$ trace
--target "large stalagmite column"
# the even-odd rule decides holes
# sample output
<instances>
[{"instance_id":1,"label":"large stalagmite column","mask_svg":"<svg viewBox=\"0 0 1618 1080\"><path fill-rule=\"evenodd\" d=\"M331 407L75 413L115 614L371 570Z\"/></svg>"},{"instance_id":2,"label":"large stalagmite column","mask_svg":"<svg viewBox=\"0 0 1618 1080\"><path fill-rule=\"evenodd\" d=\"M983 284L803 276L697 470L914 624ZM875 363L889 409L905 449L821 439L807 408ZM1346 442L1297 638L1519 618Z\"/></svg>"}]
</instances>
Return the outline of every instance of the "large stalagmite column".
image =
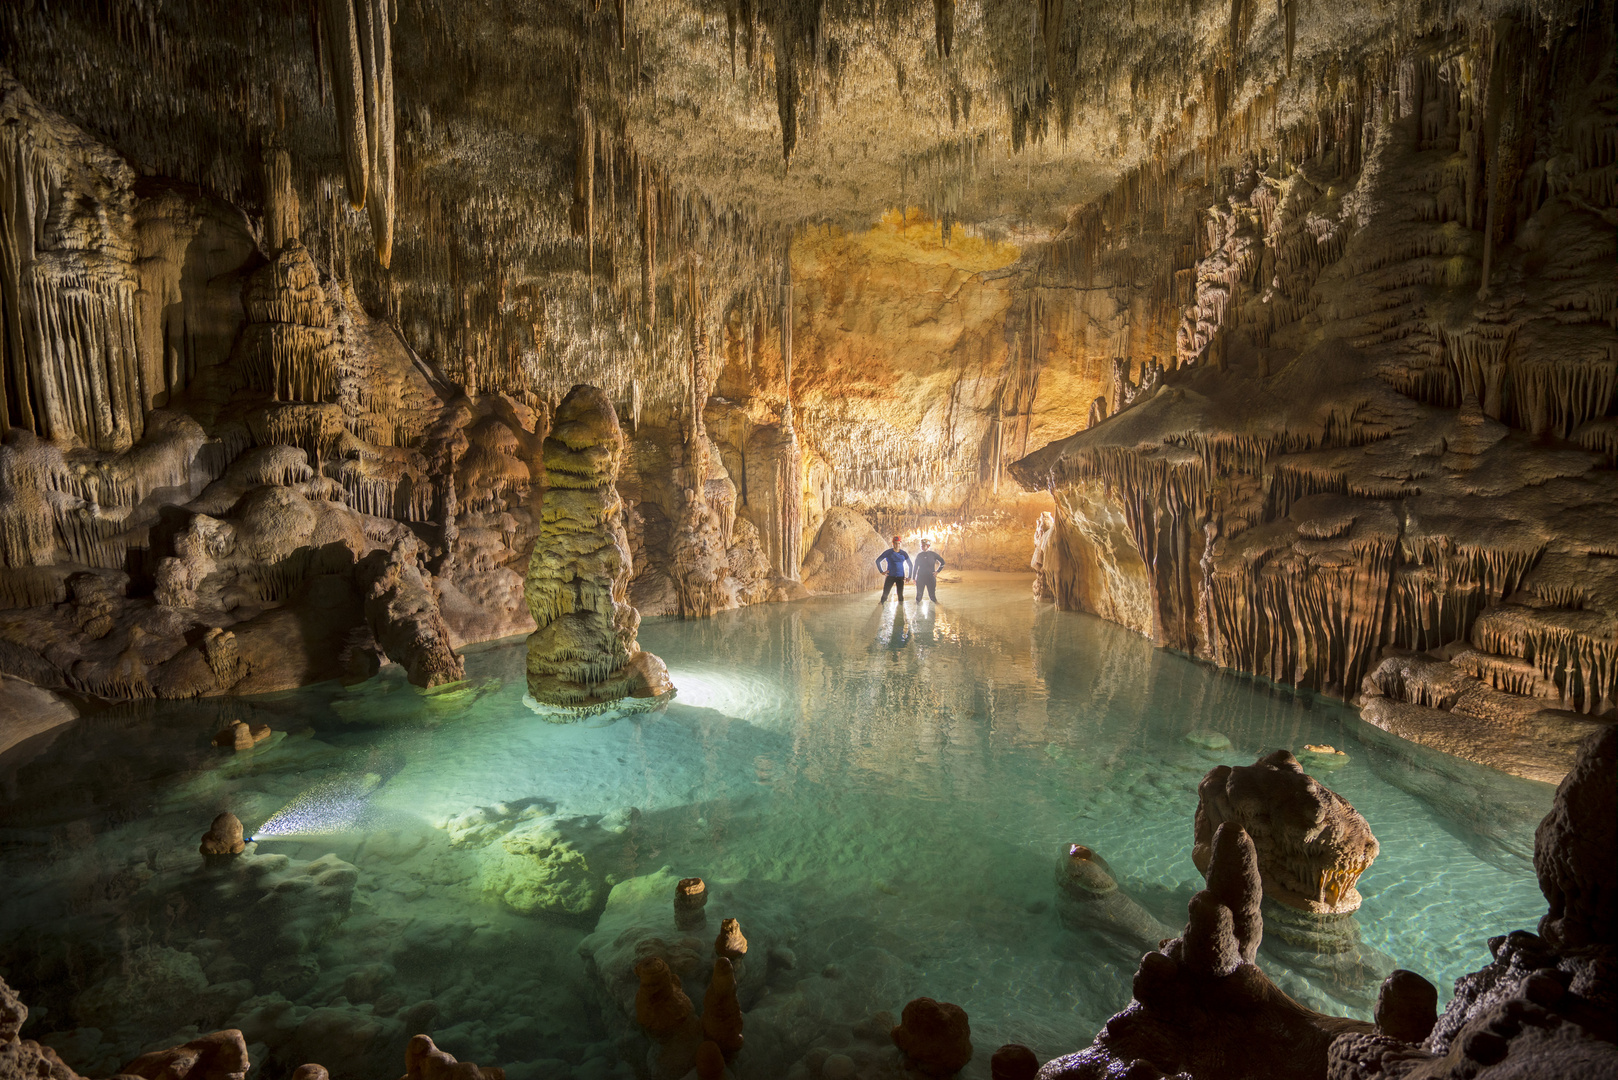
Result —
<instances>
[{"instance_id":1,"label":"large stalagmite column","mask_svg":"<svg viewBox=\"0 0 1618 1080\"><path fill-rule=\"evenodd\" d=\"M604 393L592 385L574 386L559 406L543 449L547 485L542 499L540 533L533 550L525 586L526 601L538 627L528 641L527 677L530 696L540 704L585 712L627 698L657 701L674 690L661 659L638 648L639 614L626 600L631 567L621 501L615 486L625 444L614 409Z\"/></svg>"}]
</instances>

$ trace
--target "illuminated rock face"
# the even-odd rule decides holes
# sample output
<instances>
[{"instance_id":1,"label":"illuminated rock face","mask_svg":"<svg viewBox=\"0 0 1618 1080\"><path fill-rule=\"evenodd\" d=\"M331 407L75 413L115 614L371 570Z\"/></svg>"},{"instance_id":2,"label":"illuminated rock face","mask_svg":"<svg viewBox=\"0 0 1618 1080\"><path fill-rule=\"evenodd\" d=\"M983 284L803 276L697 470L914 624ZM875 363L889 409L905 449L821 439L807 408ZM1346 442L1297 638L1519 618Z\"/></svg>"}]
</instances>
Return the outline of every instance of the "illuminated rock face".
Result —
<instances>
[{"instance_id":1,"label":"illuminated rock face","mask_svg":"<svg viewBox=\"0 0 1618 1080\"><path fill-rule=\"evenodd\" d=\"M1288 751L1278 751L1247 767L1220 766L1207 773L1199 787L1194 832L1193 861L1206 874L1219 827L1231 821L1243 829L1255 848L1266 897L1301 911L1319 914L1342 914L1357 910L1362 900L1354 884L1376 858L1380 847L1364 818L1345 800L1305 774L1297 760Z\"/></svg>"},{"instance_id":2,"label":"illuminated rock face","mask_svg":"<svg viewBox=\"0 0 1618 1080\"><path fill-rule=\"evenodd\" d=\"M1610 166L1500 82L1500 68L1455 78L1459 54L1414 51L1403 59L1405 103L1375 120L1375 135L1315 156L1254 155L1234 168L1204 202L1195 258L1184 263L1176 346L1163 372L1125 370L1093 425L1012 465L1019 480L1055 495L1060 523L1046 544L1044 575L1058 603L1130 624L1160 643L1262 677L1364 702L1364 719L1401 736L1537 780L1559 780L1593 723L1574 714L1611 715L1618 706L1618 581L1607 553L1618 524L1618 481L1609 437L1616 404L1609 304L1610 241L1595 242L1593 213L1610 215L1610 193L1592 202L1580 193ZM1571 32L1524 56L1534 85L1551 85L1549 64L1596 65L1613 45ZM1557 83L1559 110L1610 133L1609 75L1596 84ZM1151 231L1135 236L1093 225L1100 269L1151 256ZM1134 211L1103 199L1098 209L1172 215L1176 198L1145 193ZM1523 28L1508 17L1491 30L1496 49L1515 48ZM1557 195L1534 177L1556 174Z\"/></svg>"},{"instance_id":3,"label":"illuminated rock face","mask_svg":"<svg viewBox=\"0 0 1618 1080\"><path fill-rule=\"evenodd\" d=\"M538 627L528 640L528 692L540 703L574 709L586 709L630 697L651 700L673 689L660 659L639 649L636 635L640 617L626 597L631 566L621 500L615 486L625 444L613 406L598 388L576 385L558 407L543 449L547 488L541 504L541 529L530 561L524 598Z\"/></svg>"}]
</instances>

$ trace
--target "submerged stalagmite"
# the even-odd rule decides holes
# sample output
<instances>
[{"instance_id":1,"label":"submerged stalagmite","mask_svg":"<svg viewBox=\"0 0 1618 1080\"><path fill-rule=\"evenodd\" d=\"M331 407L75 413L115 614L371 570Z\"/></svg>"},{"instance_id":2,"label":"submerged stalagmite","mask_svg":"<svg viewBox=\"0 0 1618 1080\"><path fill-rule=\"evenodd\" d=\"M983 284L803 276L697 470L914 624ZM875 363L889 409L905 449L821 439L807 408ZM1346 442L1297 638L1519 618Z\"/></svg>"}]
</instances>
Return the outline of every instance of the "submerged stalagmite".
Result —
<instances>
[{"instance_id":1,"label":"submerged stalagmite","mask_svg":"<svg viewBox=\"0 0 1618 1080\"><path fill-rule=\"evenodd\" d=\"M544 442L546 489L542 499L540 532L532 552L524 593L538 628L529 638L527 668L528 691L537 702L570 710L587 710L626 698L660 699L673 689L661 659L640 649L636 637L640 614L626 600L632 562L616 482L624 450L624 439L613 406L602 391L589 385L575 386L558 407L551 432Z\"/></svg>"}]
</instances>

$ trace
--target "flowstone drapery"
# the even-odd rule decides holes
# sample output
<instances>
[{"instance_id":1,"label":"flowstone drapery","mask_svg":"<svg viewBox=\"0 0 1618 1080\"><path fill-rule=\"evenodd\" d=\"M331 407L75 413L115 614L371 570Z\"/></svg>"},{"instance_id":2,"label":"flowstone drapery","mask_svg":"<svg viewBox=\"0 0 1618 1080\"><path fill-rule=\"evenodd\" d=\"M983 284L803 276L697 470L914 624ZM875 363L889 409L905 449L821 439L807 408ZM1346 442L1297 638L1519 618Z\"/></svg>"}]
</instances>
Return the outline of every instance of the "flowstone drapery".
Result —
<instances>
[{"instance_id":1,"label":"flowstone drapery","mask_svg":"<svg viewBox=\"0 0 1618 1080\"><path fill-rule=\"evenodd\" d=\"M542 498L540 532L533 549L525 586L526 602L539 628L529 637L527 675L530 696L551 714L564 720L631 697L645 703L665 700L674 690L661 659L640 649L636 637L640 614L627 601L631 559L616 482L624 451L624 439L614 409L604 393L593 386L575 385L559 406L543 452L547 488Z\"/></svg>"}]
</instances>

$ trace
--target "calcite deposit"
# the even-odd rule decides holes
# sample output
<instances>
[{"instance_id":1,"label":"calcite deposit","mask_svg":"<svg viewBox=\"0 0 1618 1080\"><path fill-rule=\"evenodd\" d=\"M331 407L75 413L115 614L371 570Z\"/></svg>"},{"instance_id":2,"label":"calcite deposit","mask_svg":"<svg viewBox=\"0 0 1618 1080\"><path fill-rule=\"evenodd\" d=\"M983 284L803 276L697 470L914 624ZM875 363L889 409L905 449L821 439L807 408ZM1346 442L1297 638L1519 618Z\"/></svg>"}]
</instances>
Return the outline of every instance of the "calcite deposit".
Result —
<instances>
[{"instance_id":1,"label":"calcite deposit","mask_svg":"<svg viewBox=\"0 0 1618 1080\"><path fill-rule=\"evenodd\" d=\"M524 594L537 628L528 641L528 686L535 701L568 709L586 709L626 698L658 699L673 690L661 660L639 649L636 637L640 614L628 603L630 556L622 518L623 508L615 486L625 444L613 406L597 388L581 385L574 388L557 408L552 429L545 441L546 490L541 508L541 529L533 547Z\"/></svg>"},{"instance_id":2,"label":"calcite deposit","mask_svg":"<svg viewBox=\"0 0 1618 1080\"><path fill-rule=\"evenodd\" d=\"M1348 802L1307 774L1289 751L1277 751L1248 766L1216 766L1199 783L1192 856L1198 868L1207 874L1219 828L1229 822L1241 827L1255 848L1267 899L1313 914L1345 914L1359 908L1362 898L1354 885L1375 859L1380 847L1367 822Z\"/></svg>"},{"instance_id":3,"label":"calcite deposit","mask_svg":"<svg viewBox=\"0 0 1618 1080\"><path fill-rule=\"evenodd\" d=\"M108 1075L137 1045L182 1047L127 1067L140 1075L246 1071L235 1047L265 1046L264 1075L364 1080L410 1040L409 1080L494 1074L440 1052L427 1034L539 1075L874 1077L909 1060L940 1076L973 1062L964 1013L915 994L953 996L878 947L799 971L780 867L737 882L727 842L761 805L782 806L829 701L848 744L834 758L884 791L953 795L983 737L1042 747L1038 779L1111 794L1120 765L1072 744L1109 725L1043 706L1090 677L1171 748L1121 799L1181 800L1214 754L1267 755L1204 780L1191 840L1207 889L1159 868L1137 883L1102 821L1052 827L980 911L999 931L1041 918L1065 986L1145 955L1131 1003L1074 1074L1356 1075L1604 1068L1586 1016L1612 1002L1596 871L1613 847L1586 747L1618 718L1618 43L1611 0L1391 0L1370 4L1180 0L989 2L264 0L33 1L0 5L0 784L26 790L35 754L94 774L93 791L15 845L68 882L19 917L53 927L24 949L63 1043ZM553 729L508 716L476 791L429 809L441 852L357 891L356 850L250 852L239 820L221 814L196 866L195 828L228 805L256 827L289 808L354 823L383 778L463 761L431 734L501 702L468 646L527 635L531 707L550 720L662 707L674 689L662 661L641 648L640 617L664 619L702 710L631 728L644 741L576 772L635 762L644 781L645 831L525 795L524 747L611 744L607 726ZM1540 936L1509 936L1428 1033L1425 990L1356 936L1357 883L1379 851L1364 819L1309 772L1356 793L1370 768L1393 774L1492 864L1522 863L1521 807L1542 796L1494 772L1444 773L1429 750L1565 789L1536 853L1551 912ZM929 540L952 568L1032 571L1034 605L1004 604L1038 661L965 690L925 678L926 662L974 633L951 607L821 631L798 605L778 624L735 609L871 589L876 555L892 535ZM1063 640L1105 640L1085 611L1201 662L1354 704L1376 732L1241 739L1158 727L1152 682L1181 663L1126 673L1117 655L1065 655ZM543 983L420 976L577 923L595 926ZM129 721L129 760L160 747L175 787L137 806L113 761L70 753ZM851 922L933 909L921 886L887 867L863 875ZM819 665L796 693L728 668L748 627L763 625L769 663ZM776 856L836 894L847 867L819 864L835 805ZM743 780L686 782L683 738L747 763ZM409 948L334 961L322 943L353 910L356 939L408 936ZM185 824L96 866L97 837L172 815ZM489 908L451 924L380 916L445 894ZM74 1080L7 1022L0 1031L19 1072ZM341 680L326 709L301 716L276 693ZM1084 845L1038 854L1070 827L1105 841L1124 879ZM1312 1010L1319 990L1379 1018L1376 1030ZM661 1004L635 1025L639 965ZM93 948L56 932L65 918L101 928ZM1159 921L1193 893L1186 932L1174 939ZM709 880L679 894L665 859ZM601 1016L577 1023L586 983ZM989 1071L1026 1075L1027 1054Z\"/></svg>"}]
</instances>

